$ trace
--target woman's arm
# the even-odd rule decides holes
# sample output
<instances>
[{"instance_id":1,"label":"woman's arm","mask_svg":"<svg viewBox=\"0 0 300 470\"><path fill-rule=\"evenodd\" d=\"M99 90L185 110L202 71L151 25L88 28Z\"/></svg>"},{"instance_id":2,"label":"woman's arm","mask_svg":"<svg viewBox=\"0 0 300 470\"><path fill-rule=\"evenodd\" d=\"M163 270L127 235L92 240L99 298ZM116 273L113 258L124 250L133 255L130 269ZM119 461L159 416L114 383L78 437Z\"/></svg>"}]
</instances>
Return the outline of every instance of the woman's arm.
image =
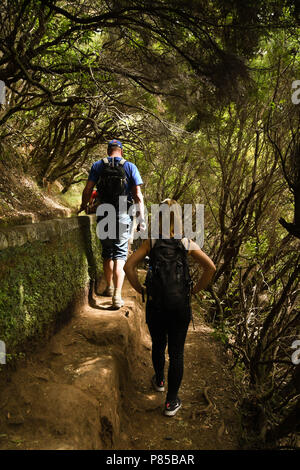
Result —
<instances>
[{"instance_id":1,"label":"woman's arm","mask_svg":"<svg viewBox=\"0 0 300 470\"><path fill-rule=\"evenodd\" d=\"M191 245L189 253L194 259L203 269L202 275L198 281L193 288L192 293L195 294L201 290L206 288L212 279L215 272L216 268L213 262L200 248L195 242L191 241Z\"/></svg>"},{"instance_id":2,"label":"woman's arm","mask_svg":"<svg viewBox=\"0 0 300 470\"><path fill-rule=\"evenodd\" d=\"M138 293L142 293L142 287L139 281L136 270L137 265L146 257L149 251L150 247L149 240L145 240L142 244L128 259L124 266L124 270L130 283L133 287Z\"/></svg>"}]
</instances>

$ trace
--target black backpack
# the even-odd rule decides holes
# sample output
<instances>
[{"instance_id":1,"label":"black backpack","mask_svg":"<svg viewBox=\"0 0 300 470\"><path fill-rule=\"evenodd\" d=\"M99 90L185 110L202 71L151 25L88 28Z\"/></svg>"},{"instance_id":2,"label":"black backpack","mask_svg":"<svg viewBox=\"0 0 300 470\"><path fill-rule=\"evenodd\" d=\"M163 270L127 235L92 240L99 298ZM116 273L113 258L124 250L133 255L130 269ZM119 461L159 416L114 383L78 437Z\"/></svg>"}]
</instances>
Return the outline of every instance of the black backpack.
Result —
<instances>
[{"instance_id":1,"label":"black backpack","mask_svg":"<svg viewBox=\"0 0 300 470\"><path fill-rule=\"evenodd\" d=\"M120 196L126 196L126 173L123 166L126 160L122 158L120 162L117 162L113 159L111 163L109 161L107 157L103 159L104 166L103 168L97 184L97 190L100 196L101 203L109 203L114 205L118 205Z\"/></svg>"},{"instance_id":2,"label":"black backpack","mask_svg":"<svg viewBox=\"0 0 300 470\"><path fill-rule=\"evenodd\" d=\"M180 239L170 239L158 239L153 247L150 239L151 248L149 256L149 268L147 274L145 283L147 292L147 302L151 301L154 308L168 310L184 310L190 307L191 286L192 282L190 276L187 256L188 252Z\"/></svg>"}]
</instances>

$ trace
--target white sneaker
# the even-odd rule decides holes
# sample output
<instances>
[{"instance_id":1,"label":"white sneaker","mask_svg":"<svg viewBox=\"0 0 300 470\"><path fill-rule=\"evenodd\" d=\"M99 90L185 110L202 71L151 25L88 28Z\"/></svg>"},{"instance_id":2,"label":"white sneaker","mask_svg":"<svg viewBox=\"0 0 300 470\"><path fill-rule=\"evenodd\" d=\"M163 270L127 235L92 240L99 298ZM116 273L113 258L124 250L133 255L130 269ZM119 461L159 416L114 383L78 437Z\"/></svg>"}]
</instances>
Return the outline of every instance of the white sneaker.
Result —
<instances>
[{"instance_id":1,"label":"white sneaker","mask_svg":"<svg viewBox=\"0 0 300 470\"><path fill-rule=\"evenodd\" d=\"M123 299L119 296L114 296L112 300L112 304L113 308L119 309L119 308L123 307L124 303Z\"/></svg>"},{"instance_id":2,"label":"white sneaker","mask_svg":"<svg viewBox=\"0 0 300 470\"><path fill-rule=\"evenodd\" d=\"M167 416L174 416L181 407L182 405L181 401L178 396L175 401L170 402L166 402L165 405L164 414Z\"/></svg>"},{"instance_id":3,"label":"white sneaker","mask_svg":"<svg viewBox=\"0 0 300 470\"><path fill-rule=\"evenodd\" d=\"M114 292L114 288L109 286L107 286L103 293L100 294L101 296L112 297Z\"/></svg>"},{"instance_id":4,"label":"white sneaker","mask_svg":"<svg viewBox=\"0 0 300 470\"><path fill-rule=\"evenodd\" d=\"M164 380L159 383L156 380L156 375L154 375L151 380L152 385L155 390L159 392L164 392L165 390L164 384Z\"/></svg>"}]
</instances>

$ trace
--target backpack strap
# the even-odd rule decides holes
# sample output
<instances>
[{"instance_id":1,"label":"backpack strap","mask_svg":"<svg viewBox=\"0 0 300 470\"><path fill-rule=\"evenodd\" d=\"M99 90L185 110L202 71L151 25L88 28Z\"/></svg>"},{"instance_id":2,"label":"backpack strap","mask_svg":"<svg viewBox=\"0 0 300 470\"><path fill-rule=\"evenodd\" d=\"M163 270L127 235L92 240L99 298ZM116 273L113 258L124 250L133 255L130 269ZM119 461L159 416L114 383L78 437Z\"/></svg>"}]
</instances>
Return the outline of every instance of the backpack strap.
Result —
<instances>
[{"instance_id":1,"label":"backpack strap","mask_svg":"<svg viewBox=\"0 0 300 470\"><path fill-rule=\"evenodd\" d=\"M187 252L189 252L190 248L190 246L191 240L187 238L183 238L182 240L181 238L181 242Z\"/></svg>"},{"instance_id":2,"label":"backpack strap","mask_svg":"<svg viewBox=\"0 0 300 470\"><path fill-rule=\"evenodd\" d=\"M110 163L107 157L106 157L101 160L105 163L103 164L110 165ZM123 157L118 164L119 165L123 166L126 162L126 161ZM113 165L111 166L114 166L114 158L112 161Z\"/></svg>"}]
</instances>

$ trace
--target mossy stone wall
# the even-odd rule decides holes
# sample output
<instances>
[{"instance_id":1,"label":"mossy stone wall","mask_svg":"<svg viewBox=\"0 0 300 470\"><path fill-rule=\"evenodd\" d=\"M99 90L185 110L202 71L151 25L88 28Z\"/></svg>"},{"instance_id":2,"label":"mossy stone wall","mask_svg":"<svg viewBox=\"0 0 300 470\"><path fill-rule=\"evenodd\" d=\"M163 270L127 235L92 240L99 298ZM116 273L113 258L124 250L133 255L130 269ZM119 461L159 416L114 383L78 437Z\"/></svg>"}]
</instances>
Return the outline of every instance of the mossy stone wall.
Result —
<instances>
[{"instance_id":1,"label":"mossy stone wall","mask_svg":"<svg viewBox=\"0 0 300 470\"><path fill-rule=\"evenodd\" d=\"M0 230L0 340L5 342L8 359L21 352L28 342L39 342L43 340L50 334L57 323L64 320L64 315L69 311L76 299L80 297L89 285L101 277L101 245L96 235L96 218L92 216L83 216L66 219L57 219L30 225L19 226Z\"/></svg>"}]
</instances>

